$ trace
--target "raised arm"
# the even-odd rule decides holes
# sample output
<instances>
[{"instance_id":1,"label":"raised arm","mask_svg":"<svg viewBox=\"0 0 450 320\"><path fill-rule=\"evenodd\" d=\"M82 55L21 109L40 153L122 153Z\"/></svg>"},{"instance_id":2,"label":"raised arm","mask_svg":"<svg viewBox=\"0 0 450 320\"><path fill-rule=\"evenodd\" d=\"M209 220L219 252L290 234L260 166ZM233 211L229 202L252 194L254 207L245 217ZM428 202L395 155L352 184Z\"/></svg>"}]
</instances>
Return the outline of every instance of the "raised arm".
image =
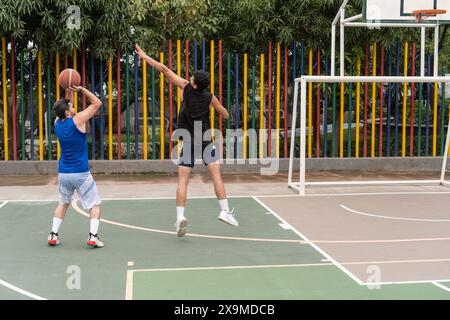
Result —
<instances>
[{"instance_id":1,"label":"raised arm","mask_svg":"<svg viewBox=\"0 0 450 320\"><path fill-rule=\"evenodd\" d=\"M173 84L182 89L184 89L185 85L189 82L187 80L180 77L166 66L150 57L142 50L138 44L135 45L136 52L139 56L141 58L146 61L150 65L160 72L163 72L165 76L169 78L169 80L172 80Z\"/></svg>"},{"instance_id":2,"label":"raised arm","mask_svg":"<svg viewBox=\"0 0 450 320\"><path fill-rule=\"evenodd\" d=\"M70 101L73 105L73 90L70 89L70 88L66 88L68 89L65 89L65 98L69 100L70 100Z\"/></svg>"},{"instance_id":3,"label":"raised arm","mask_svg":"<svg viewBox=\"0 0 450 320\"><path fill-rule=\"evenodd\" d=\"M224 119L228 119L229 115L227 109L224 107L222 105L217 98L213 95L212 99L211 104L218 113L222 115Z\"/></svg>"},{"instance_id":4,"label":"raised arm","mask_svg":"<svg viewBox=\"0 0 450 320\"><path fill-rule=\"evenodd\" d=\"M83 87L79 86L80 87L72 87L71 90L76 91L81 91L82 94L86 96L86 97L90 103L90 104L86 109L81 112L80 112L73 116L73 120L76 125L80 126L88 122L95 114L101 106L101 100L97 98L94 94L87 89Z\"/></svg>"}]
</instances>

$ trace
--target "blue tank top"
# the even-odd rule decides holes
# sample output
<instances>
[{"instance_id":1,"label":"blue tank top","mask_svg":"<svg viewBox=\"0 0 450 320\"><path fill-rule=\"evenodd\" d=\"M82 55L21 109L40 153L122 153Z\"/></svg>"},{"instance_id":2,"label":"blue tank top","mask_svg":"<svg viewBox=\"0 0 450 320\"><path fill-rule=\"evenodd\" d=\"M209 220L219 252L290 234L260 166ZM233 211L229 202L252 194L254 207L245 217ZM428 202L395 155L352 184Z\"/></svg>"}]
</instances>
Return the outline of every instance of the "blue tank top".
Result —
<instances>
[{"instance_id":1,"label":"blue tank top","mask_svg":"<svg viewBox=\"0 0 450 320\"><path fill-rule=\"evenodd\" d=\"M76 126L72 118L67 118L64 120L58 119L55 125L55 134L57 135L61 149L61 153L59 161L59 173L78 173L89 172L87 145L87 134L80 131Z\"/></svg>"}]
</instances>

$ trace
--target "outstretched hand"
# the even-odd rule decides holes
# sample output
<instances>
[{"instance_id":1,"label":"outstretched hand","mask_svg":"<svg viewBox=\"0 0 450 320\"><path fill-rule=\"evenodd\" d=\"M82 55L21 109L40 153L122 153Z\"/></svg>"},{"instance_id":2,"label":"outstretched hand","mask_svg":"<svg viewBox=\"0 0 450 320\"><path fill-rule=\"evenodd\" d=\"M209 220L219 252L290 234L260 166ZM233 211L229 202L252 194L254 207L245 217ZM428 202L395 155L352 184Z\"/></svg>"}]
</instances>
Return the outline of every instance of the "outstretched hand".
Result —
<instances>
[{"instance_id":1,"label":"outstretched hand","mask_svg":"<svg viewBox=\"0 0 450 320\"><path fill-rule=\"evenodd\" d=\"M70 92L77 92L81 91L83 87L82 86L78 86L72 85L72 86L66 89L67 90Z\"/></svg>"},{"instance_id":2,"label":"outstretched hand","mask_svg":"<svg viewBox=\"0 0 450 320\"><path fill-rule=\"evenodd\" d=\"M138 44L135 44L135 49L136 53L140 56L139 57L143 59L143 57L144 59L146 55L145 53Z\"/></svg>"}]
</instances>

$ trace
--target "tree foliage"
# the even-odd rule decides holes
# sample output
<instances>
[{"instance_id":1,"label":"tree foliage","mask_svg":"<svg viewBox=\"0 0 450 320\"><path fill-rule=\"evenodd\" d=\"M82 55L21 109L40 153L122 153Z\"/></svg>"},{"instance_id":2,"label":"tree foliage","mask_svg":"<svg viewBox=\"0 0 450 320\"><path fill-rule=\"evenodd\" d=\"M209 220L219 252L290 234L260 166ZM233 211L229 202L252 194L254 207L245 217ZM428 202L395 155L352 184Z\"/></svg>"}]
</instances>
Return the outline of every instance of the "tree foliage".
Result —
<instances>
[{"instance_id":1,"label":"tree foliage","mask_svg":"<svg viewBox=\"0 0 450 320\"><path fill-rule=\"evenodd\" d=\"M39 48L54 50L65 50L69 52L84 45L100 58L105 58L114 52L118 45L121 50L132 50L132 42L140 42L145 49L154 54L163 49L168 39L222 39L228 49L256 54L266 47L269 40L289 44L295 41L305 41L310 48L322 48L329 51L331 35L331 24L343 0L19 0L1 0L0 5L0 35L17 38L19 49L27 46L29 41ZM416 29L393 29L371 30L360 28L346 28L346 46L351 55L360 55L365 43L376 41L385 46L395 45L399 41L419 41L421 32ZM66 22L70 15L66 9L71 5L79 6L81 13L81 24L79 30L66 28ZM351 0L348 5L346 15L351 16L362 12L362 0ZM448 46L447 28L441 28L441 44L444 49ZM427 46L432 47L432 35Z\"/></svg>"},{"instance_id":2,"label":"tree foliage","mask_svg":"<svg viewBox=\"0 0 450 320\"><path fill-rule=\"evenodd\" d=\"M79 48L84 45L92 50L99 57L105 57L114 52L118 45L122 50L131 43L130 35L131 7L128 1L116 0L112 1L104 0L80 0L76 1L66 0L1 0L0 5L0 34L15 38L19 49L26 47L31 43L37 48L72 52L75 48ZM80 7L80 29L71 29L67 27L67 21L73 13L67 10L72 4Z\"/></svg>"}]
</instances>

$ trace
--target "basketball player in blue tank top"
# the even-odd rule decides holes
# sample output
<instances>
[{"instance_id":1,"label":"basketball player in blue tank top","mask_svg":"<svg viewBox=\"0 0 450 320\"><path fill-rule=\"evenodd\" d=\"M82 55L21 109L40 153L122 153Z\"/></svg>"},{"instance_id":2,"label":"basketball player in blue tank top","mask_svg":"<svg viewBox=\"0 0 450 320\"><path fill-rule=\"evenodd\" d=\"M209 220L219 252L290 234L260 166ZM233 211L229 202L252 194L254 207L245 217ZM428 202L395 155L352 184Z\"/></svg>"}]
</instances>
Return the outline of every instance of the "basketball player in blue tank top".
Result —
<instances>
[{"instance_id":1,"label":"basketball player in blue tank top","mask_svg":"<svg viewBox=\"0 0 450 320\"><path fill-rule=\"evenodd\" d=\"M178 87L182 90L185 107L180 113L180 118L185 120L179 124L181 128L186 129L194 127L194 121L198 121L202 123L202 136L209 127L209 115L210 105L227 120L228 113L215 96L205 91L209 85L209 77L207 73L200 71L196 71L189 81L180 77L166 66L156 61L150 57L136 44L135 46L138 56L158 71L161 72ZM220 170L220 162L216 157L215 148L208 148L209 142L204 142L202 137L192 137L193 133L188 130L191 134L191 142L199 138L201 147L203 161L207 168L212 178L214 185L215 193L219 202L220 210L218 219L233 226L239 225L234 216L233 209L230 212L226 192L222 180ZM191 172L195 162L194 152L192 152L192 145L189 151L185 152L185 145L183 145L178 166L178 173L179 177L176 198L176 203L177 219L175 225L178 237L182 237L186 234L187 220L184 215L186 199L187 189Z\"/></svg>"},{"instance_id":2,"label":"basketball player in blue tank top","mask_svg":"<svg viewBox=\"0 0 450 320\"><path fill-rule=\"evenodd\" d=\"M59 230L71 201L73 193L76 190L84 209L90 211L90 230L87 242L87 245L91 247L102 247L105 245L99 240L98 233L100 214L100 208L101 200L96 185L90 172L88 164L87 141L86 126L88 122L95 114L101 106L101 102L95 95L85 88L73 86L66 90L65 98L56 101L53 108L53 112L56 116L55 123L55 134L57 135L61 149L61 155L59 160L58 179L59 204L55 210L51 232L48 237L48 244L52 246L59 244ZM74 91L80 92L87 97L90 104L86 109L79 113L75 113L72 102Z\"/></svg>"}]
</instances>

